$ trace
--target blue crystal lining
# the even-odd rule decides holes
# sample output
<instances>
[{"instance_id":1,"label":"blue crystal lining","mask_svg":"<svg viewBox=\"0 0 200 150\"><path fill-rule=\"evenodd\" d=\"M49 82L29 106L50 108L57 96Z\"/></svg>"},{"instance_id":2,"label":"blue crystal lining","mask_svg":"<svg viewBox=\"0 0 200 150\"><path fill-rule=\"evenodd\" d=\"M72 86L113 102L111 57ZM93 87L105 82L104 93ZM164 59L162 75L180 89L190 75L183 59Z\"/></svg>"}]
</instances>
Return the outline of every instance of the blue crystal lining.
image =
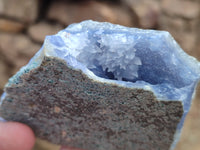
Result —
<instances>
[{"instance_id":1,"label":"blue crystal lining","mask_svg":"<svg viewBox=\"0 0 200 150\"><path fill-rule=\"evenodd\" d=\"M85 49L95 50L89 45L98 43L99 38L105 35L109 35L110 37L117 36L121 33L127 37L132 37L133 42L127 44L132 45L132 50L136 49L136 52L133 51L137 57L139 57L142 65L138 65L138 76L132 79L124 80L138 83L143 85L147 85L152 87L162 95L163 99L175 100L179 100L185 92L184 87L187 87L188 92L192 92L188 88L192 89L196 86L192 83L199 81L199 63L185 53L177 44L171 36L167 32L159 31L148 30L132 29L124 27L118 26L116 27L112 25L108 24L103 25L104 24L93 23L89 26L87 26L85 21L84 23L83 21L82 26L74 24L57 34L62 37L63 45L64 50L60 49L60 51L70 51L65 53L66 56L71 55L80 61L86 62L83 60L79 60L78 55L73 52ZM72 35L76 35L80 40L90 41L88 46L86 42L80 42L81 47L75 46L77 45L77 41L74 43L70 41L73 46L65 48L68 43L66 42ZM101 66L96 66L96 69L91 69L95 75L106 78L114 78L109 76L103 71ZM90 64L95 64L95 60L89 60L89 57L87 61L91 61ZM129 51L126 55L131 55L131 51ZM102 34L97 35L98 31ZM109 56L112 58L114 54ZM112 45L117 43L111 43ZM79 35L83 34L78 37L78 33ZM107 25L111 28L105 26ZM113 64L115 61L113 59ZM178 92L183 91L180 93ZM73 29L76 28L76 30Z\"/></svg>"},{"instance_id":2,"label":"blue crystal lining","mask_svg":"<svg viewBox=\"0 0 200 150\"><path fill-rule=\"evenodd\" d=\"M187 55L178 45L170 35L169 33L164 31L144 30L133 28L129 28L108 23L101 23L90 21L86 21L79 24L72 24L67 28L52 36L47 36L44 44L40 51L33 58L28 65L21 69L15 76L10 79L10 83L17 83L20 75L38 66L41 63L43 55L57 57L63 59L75 69L80 69L90 77L95 79L95 80L112 83L128 87L142 88L153 91L158 98L164 100L178 100L183 101L184 108L188 111L188 106L194 90L199 79L200 66L197 60L192 57ZM117 80L113 74L113 73L102 69L102 66L96 65L95 59L91 60L89 56L88 59L83 60L79 58L80 53L87 53L84 55L88 56L88 52L84 50L88 48L90 52L97 53L95 48L98 47L103 51L107 51L109 48L106 49L104 46L100 46L99 39L104 35L113 37L121 35L131 38L132 41L125 41L124 46L129 46L130 50L120 56L126 55L128 56L133 53L136 57L140 59L141 63L136 67L137 75L131 79L121 78L122 81ZM94 65L92 69L88 69L86 64L87 60L90 64ZM110 54L109 59L112 59L115 54L114 52ZM108 44L115 44L120 41L115 40L113 43L112 41ZM113 59L111 63L115 63L117 59ZM119 50L123 51L123 47ZM116 79L111 81L110 79Z\"/></svg>"}]
</instances>

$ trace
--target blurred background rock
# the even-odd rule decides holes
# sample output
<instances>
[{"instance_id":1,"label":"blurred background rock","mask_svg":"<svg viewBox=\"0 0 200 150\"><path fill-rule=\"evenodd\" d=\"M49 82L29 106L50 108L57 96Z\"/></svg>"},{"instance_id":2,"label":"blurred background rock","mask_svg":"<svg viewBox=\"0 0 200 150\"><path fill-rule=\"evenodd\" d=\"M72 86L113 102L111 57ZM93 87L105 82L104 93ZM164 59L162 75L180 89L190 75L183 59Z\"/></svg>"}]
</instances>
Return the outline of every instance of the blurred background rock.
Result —
<instances>
[{"instance_id":1,"label":"blurred background rock","mask_svg":"<svg viewBox=\"0 0 200 150\"><path fill-rule=\"evenodd\" d=\"M200 0L0 0L0 95L3 91L3 88L9 77L16 73L19 68L26 64L31 57L38 51L41 46L46 35L54 34L68 25L72 23L79 22L88 19L99 21L106 21L131 27L136 27L148 29L165 30L169 31L186 52L200 60ZM186 120L183 133L181 139L176 148L176 150L200 150L200 106L199 91L193 103L192 108Z\"/></svg>"}]
</instances>

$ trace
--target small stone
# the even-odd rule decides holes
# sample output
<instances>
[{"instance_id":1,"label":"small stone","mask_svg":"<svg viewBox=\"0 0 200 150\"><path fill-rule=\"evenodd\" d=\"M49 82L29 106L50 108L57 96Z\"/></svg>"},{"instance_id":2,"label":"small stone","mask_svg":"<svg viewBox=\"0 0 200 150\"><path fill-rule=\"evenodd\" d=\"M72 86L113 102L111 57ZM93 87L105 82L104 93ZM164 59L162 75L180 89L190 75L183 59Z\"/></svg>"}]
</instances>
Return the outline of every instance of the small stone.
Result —
<instances>
[{"instance_id":1,"label":"small stone","mask_svg":"<svg viewBox=\"0 0 200 150\"><path fill-rule=\"evenodd\" d=\"M85 1L75 2L77 3L63 1L57 0L59 1L53 1L48 12L48 17L49 19L59 21L59 22L65 24L63 25L68 25L72 23L79 22L88 19L92 19L98 21L105 22L105 21L123 25L130 26L134 26L138 25L137 20L137 18L135 14L130 12L125 6L125 8L120 5L110 5L109 3L93 1Z\"/></svg>"},{"instance_id":2,"label":"small stone","mask_svg":"<svg viewBox=\"0 0 200 150\"><path fill-rule=\"evenodd\" d=\"M199 7L199 3L197 2L186 0L163 0L161 5L162 7L161 9L167 14L171 16L172 17L178 16L181 17L188 19L193 19L199 17L200 10Z\"/></svg>"},{"instance_id":3,"label":"small stone","mask_svg":"<svg viewBox=\"0 0 200 150\"><path fill-rule=\"evenodd\" d=\"M42 47L31 60L27 65L20 69L18 73L11 78L5 87L5 91L1 98L0 104L0 116L9 121L16 121L24 123L28 125L33 129L36 136L49 141L53 143L90 150L100 150L104 149L113 150L148 150L173 150L180 136L183 126L185 118L190 109L191 104L196 87L200 79L200 63L194 58L186 54L167 31L144 30L116 25L109 23L102 23L89 20L69 26L55 35L47 36ZM34 108L30 107L34 104Z\"/></svg>"},{"instance_id":4,"label":"small stone","mask_svg":"<svg viewBox=\"0 0 200 150\"><path fill-rule=\"evenodd\" d=\"M124 0L123 2L127 5L135 12L139 19L139 21L140 27L150 29L154 29L158 27L158 22L160 14L160 6L158 1L154 0L139 0L141 1L133 0Z\"/></svg>"},{"instance_id":5,"label":"small stone","mask_svg":"<svg viewBox=\"0 0 200 150\"><path fill-rule=\"evenodd\" d=\"M8 79L7 68L7 66L1 57L0 55L0 94L2 94L3 90L2 92L1 89L3 89Z\"/></svg>"},{"instance_id":6,"label":"small stone","mask_svg":"<svg viewBox=\"0 0 200 150\"><path fill-rule=\"evenodd\" d=\"M38 2L40 1L34 0L17 0L17 3L16 0L0 0L0 14L1 16L5 16L11 18L13 18L22 22L29 23L34 22L36 19L38 14L37 14L39 4L38 6Z\"/></svg>"},{"instance_id":7,"label":"small stone","mask_svg":"<svg viewBox=\"0 0 200 150\"><path fill-rule=\"evenodd\" d=\"M174 35L175 38L185 50L187 53L193 56L197 56L198 55L194 55L195 51L195 45L197 41L197 37L196 37L195 33L186 33L188 32L184 33L172 32L171 31L172 35ZM186 41L188 42L185 42Z\"/></svg>"},{"instance_id":8,"label":"small stone","mask_svg":"<svg viewBox=\"0 0 200 150\"><path fill-rule=\"evenodd\" d=\"M40 47L41 45L33 43L28 37L22 34L16 35L18 34L5 33L1 33L0 36L0 53L3 55L6 62L15 67L13 72L19 70L19 68L26 64L31 57L35 54Z\"/></svg>"},{"instance_id":9,"label":"small stone","mask_svg":"<svg viewBox=\"0 0 200 150\"><path fill-rule=\"evenodd\" d=\"M176 31L174 32L179 31L184 32L186 31L186 27L188 23L188 21L183 19L184 18L179 17L175 17L175 18L168 16L164 15L163 14L161 18L160 16L160 25L161 27L159 28L164 29L170 32L171 33L170 31Z\"/></svg>"},{"instance_id":10,"label":"small stone","mask_svg":"<svg viewBox=\"0 0 200 150\"><path fill-rule=\"evenodd\" d=\"M44 43L43 42L45 38L45 36L55 34L60 30L62 29L62 26L57 24L58 25L52 25L48 23L44 22L41 22L30 26L28 29L28 33L33 40L40 43Z\"/></svg>"},{"instance_id":11,"label":"small stone","mask_svg":"<svg viewBox=\"0 0 200 150\"><path fill-rule=\"evenodd\" d=\"M10 32L17 33L22 31L25 27L26 26L22 23L7 19L0 18L0 31L6 32Z\"/></svg>"},{"instance_id":12,"label":"small stone","mask_svg":"<svg viewBox=\"0 0 200 150\"><path fill-rule=\"evenodd\" d=\"M172 17L165 15L167 14L162 14L162 15L160 18L160 29L165 30L166 30L172 34L173 36L184 50L189 54L196 57L199 55L193 55L197 52L198 46L196 46L196 42L197 44L199 40L198 38L199 34L197 31L198 31L199 23L198 19L188 20L189 19L184 19L181 17ZM185 42L186 41L188 42Z\"/></svg>"}]
</instances>

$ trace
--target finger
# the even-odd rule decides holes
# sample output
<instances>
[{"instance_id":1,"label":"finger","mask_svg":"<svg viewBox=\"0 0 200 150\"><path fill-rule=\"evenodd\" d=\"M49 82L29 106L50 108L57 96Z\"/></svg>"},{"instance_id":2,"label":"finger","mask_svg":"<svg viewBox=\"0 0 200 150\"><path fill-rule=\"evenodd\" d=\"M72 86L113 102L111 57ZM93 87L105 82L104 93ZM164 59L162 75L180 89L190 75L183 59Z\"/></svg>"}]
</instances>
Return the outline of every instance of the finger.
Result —
<instances>
[{"instance_id":1,"label":"finger","mask_svg":"<svg viewBox=\"0 0 200 150\"><path fill-rule=\"evenodd\" d=\"M30 150L33 148L35 141L35 137L33 131L27 126L23 124L14 122L4 122L6 123L0 122L0 150Z\"/></svg>"}]
</instances>

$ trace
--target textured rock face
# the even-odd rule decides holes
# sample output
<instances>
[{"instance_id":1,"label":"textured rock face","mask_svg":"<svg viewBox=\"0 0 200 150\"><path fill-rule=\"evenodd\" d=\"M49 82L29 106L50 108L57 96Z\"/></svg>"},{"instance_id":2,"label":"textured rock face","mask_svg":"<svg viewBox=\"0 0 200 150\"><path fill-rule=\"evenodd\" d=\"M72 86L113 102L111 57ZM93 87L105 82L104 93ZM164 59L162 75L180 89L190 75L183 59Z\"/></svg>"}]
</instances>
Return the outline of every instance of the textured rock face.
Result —
<instances>
[{"instance_id":1,"label":"textured rock face","mask_svg":"<svg viewBox=\"0 0 200 150\"><path fill-rule=\"evenodd\" d=\"M0 0L0 15L3 15L7 17L15 18L16 20L20 20L20 21L28 23L32 22L36 19L37 15L38 5L38 1L32 0L18 0L17 2L14 0Z\"/></svg>"},{"instance_id":2,"label":"textured rock face","mask_svg":"<svg viewBox=\"0 0 200 150\"><path fill-rule=\"evenodd\" d=\"M68 25L75 22L79 22L88 19L90 19L98 21L107 21L127 26L134 26L138 25L137 21L137 17L129 8L125 7L125 8L121 5L110 5L109 3L105 3L94 1L80 1L77 3L70 2L66 3L66 1L60 0L56 0L58 1L53 1L48 12L48 18L54 20L56 20L66 25ZM81 13L76 13L79 12Z\"/></svg>"},{"instance_id":3,"label":"textured rock face","mask_svg":"<svg viewBox=\"0 0 200 150\"><path fill-rule=\"evenodd\" d=\"M0 35L0 53L3 58L4 56L3 61L4 59L8 62L10 62L9 64L10 66L15 68L16 69L12 72L16 72L21 66L25 65L28 61L36 52L40 47L40 45L34 43L26 36L22 34L18 35L14 34L2 33ZM11 43L13 44L10 44Z\"/></svg>"},{"instance_id":4,"label":"textured rock face","mask_svg":"<svg viewBox=\"0 0 200 150\"><path fill-rule=\"evenodd\" d=\"M173 149L178 139L186 115L189 110L193 93L199 80L200 70L200 66L198 61L184 53L171 36L165 31L142 30L115 25L107 23L101 23L90 21L86 21L79 24L72 25L55 35L46 37L43 47L40 50L32 59L27 66L23 67L16 75L9 80L4 93L1 99L0 115L8 120L13 120L22 122L30 125L38 136L54 143L67 145L90 150L94 149L99 150L104 149L117 150L124 149L128 150L147 149L155 150L162 149Z\"/></svg>"},{"instance_id":5,"label":"textured rock face","mask_svg":"<svg viewBox=\"0 0 200 150\"><path fill-rule=\"evenodd\" d=\"M28 29L28 33L33 40L40 43L43 43L46 35L50 35L55 34L60 30L62 29L62 26L60 25L51 25L45 22L42 22L38 23L34 25L33 25ZM38 34L39 33L41 34Z\"/></svg>"},{"instance_id":6,"label":"textured rock face","mask_svg":"<svg viewBox=\"0 0 200 150\"><path fill-rule=\"evenodd\" d=\"M162 11L160 19L159 18L160 29L169 31L177 41L184 49L185 51L191 55L195 56L199 59L199 47L198 45L200 37L199 39L200 24L199 26L200 20L199 22L200 14L199 8L200 6L200 1L196 0L197 1L184 0L186 1L178 0L175 1L171 0L163 0L160 5Z\"/></svg>"},{"instance_id":7,"label":"textured rock face","mask_svg":"<svg viewBox=\"0 0 200 150\"><path fill-rule=\"evenodd\" d=\"M151 92L138 89L130 89L107 84L101 84L90 79L79 71L76 71L67 66L63 61L50 58L45 58L39 68L32 70L30 74L25 74L20 84L23 87L13 86L6 89L8 95L2 104L1 115L8 120L13 120L22 122L31 126L35 132L37 136L48 140L54 143L91 150L120 150L124 149L129 150L147 149L154 150L167 150L170 146L173 140L173 135L175 132L177 124L182 116L183 110L181 102L176 101L172 102L161 102L157 101ZM15 106L20 103L20 108ZM15 111L15 115L10 114ZM23 95L17 93L24 93Z\"/></svg>"},{"instance_id":8,"label":"textured rock face","mask_svg":"<svg viewBox=\"0 0 200 150\"><path fill-rule=\"evenodd\" d=\"M137 15L139 19L138 19L140 26L141 27L143 28L154 29L158 27L158 22L160 13L159 2L160 1L154 0L139 0L141 1L135 0L123 0L123 2L127 4Z\"/></svg>"},{"instance_id":9,"label":"textured rock face","mask_svg":"<svg viewBox=\"0 0 200 150\"><path fill-rule=\"evenodd\" d=\"M199 17L199 12L200 14L198 2L195 3L191 1L183 1L179 0L175 1L171 0L163 0L162 5L165 12L166 13L171 16L178 16L183 17L189 19L193 19Z\"/></svg>"},{"instance_id":10,"label":"textured rock face","mask_svg":"<svg viewBox=\"0 0 200 150\"><path fill-rule=\"evenodd\" d=\"M0 82L0 88L3 89L7 81L6 77L5 76L6 72L7 74L7 70L6 66L2 60L4 58L1 58L2 56L0 58L0 69L1 67L0 74L1 77ZM1 93L3 91L1 90L0 90Z\"/></svg>"},{"instance_id":11,"label":"textured rock face","mask_svg":"<svg viewBox=\"0 0 200 150\"><path fill-rule=\"evenodd\" d=\"M0 18L0 31L9 32L17 33L23 30L25 26L23 23L16 22L8 19L4 19Z\"/></svg>"}]
</instances>

